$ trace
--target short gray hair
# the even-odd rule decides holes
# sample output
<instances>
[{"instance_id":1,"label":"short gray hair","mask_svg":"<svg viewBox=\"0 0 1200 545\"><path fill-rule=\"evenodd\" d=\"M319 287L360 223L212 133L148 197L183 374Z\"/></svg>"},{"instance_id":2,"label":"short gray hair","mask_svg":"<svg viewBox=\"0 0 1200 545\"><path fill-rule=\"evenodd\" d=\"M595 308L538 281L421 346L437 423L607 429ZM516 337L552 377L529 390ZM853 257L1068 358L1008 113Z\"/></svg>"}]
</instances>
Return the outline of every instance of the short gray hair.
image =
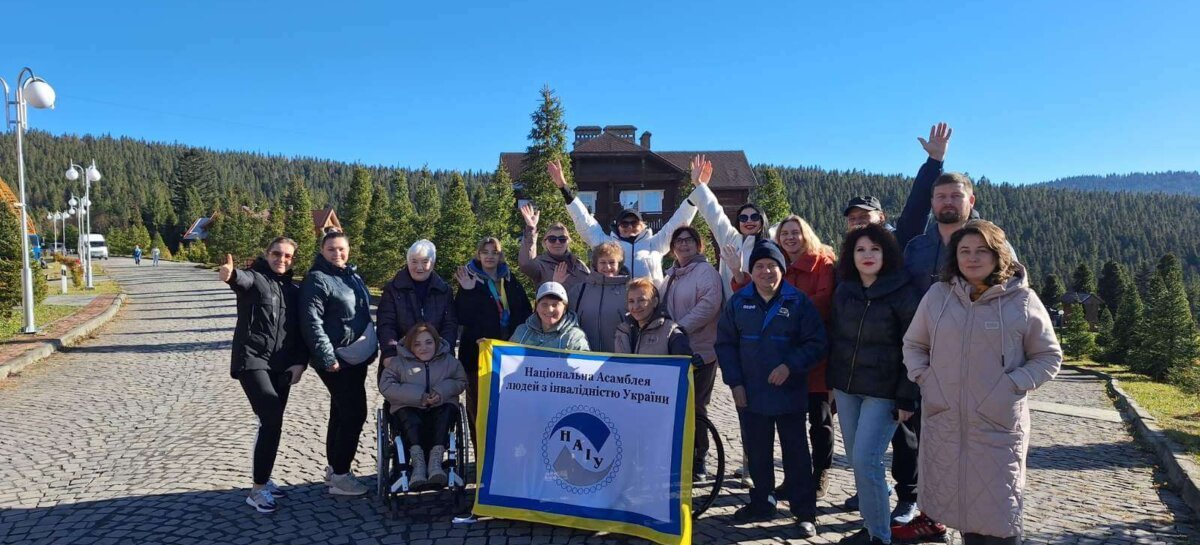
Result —
<instances>
[{"instance_id":1,"label":"short gray hair","mask_svg":"<svg viewBox=\"0 0 1200 545\"><path fill-rule=\"evenodd\" d=\"M427 257L432 262L436 262L436 248L433 242L426 239L420 239L411 245L407 251L406 257L406 261L416 257Z\"/></svg>"}]
</instances>

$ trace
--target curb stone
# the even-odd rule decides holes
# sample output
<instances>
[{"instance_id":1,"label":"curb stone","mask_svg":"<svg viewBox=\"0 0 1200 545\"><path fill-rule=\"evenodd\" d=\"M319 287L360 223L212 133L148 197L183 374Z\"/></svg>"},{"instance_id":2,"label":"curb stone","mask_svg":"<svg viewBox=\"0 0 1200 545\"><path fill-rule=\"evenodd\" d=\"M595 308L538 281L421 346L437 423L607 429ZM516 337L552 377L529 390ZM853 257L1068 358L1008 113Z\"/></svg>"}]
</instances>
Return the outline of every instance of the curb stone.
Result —
<instances>
[{"instance_id":1,"label":"curb stone","mask_svg":"<svg viewBox=\"0 0 1200 545\"><path fill-rule=\"evenodd\" d=\"M1107 390L1126 423L1132 428L1134 435L1153 451L1162 467L1166 470L1169 483L1179 492L1183 501L1200 517L1200 466L1175 441L1171 440L1157 423L1156 418L1140 405L1120 387L1119 380L1104 372L1071 365L1064 365L1080 372L1104 378L1107 382Z\"/></svg>"},{"instance_id":2,"label":"curb stone","mask_svg":"<svg viewBox=\"0 0 1200 545\"><path fill-rule=\"evenodd\" d=\"M122 292L114 298L107 309L100 314L79 325L65 333L59 338L42 341L35 347L6 362L0 363L0 381L48 357L58 350L75 344L81 339L85 338L114 317L121 307L127 295Z\"/></svg>"}]
</instances>

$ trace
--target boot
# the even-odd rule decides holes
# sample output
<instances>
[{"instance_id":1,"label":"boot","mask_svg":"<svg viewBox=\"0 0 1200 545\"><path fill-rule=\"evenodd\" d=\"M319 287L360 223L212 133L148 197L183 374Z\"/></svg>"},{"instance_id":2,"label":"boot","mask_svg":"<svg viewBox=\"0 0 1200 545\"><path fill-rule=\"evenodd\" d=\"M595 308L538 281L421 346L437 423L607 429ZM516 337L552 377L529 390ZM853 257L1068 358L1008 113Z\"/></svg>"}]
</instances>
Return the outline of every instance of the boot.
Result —
<instances>
[{"instance_id":1,"label":"boot","mask_svg":"<svg viewBox=\"0 0 1200 545\"><path fill-rule=\"evenodd\" d=\"M409 450L409 462L412 468L412 474L410 478L410 489L416 489L424 485L428 482L424 450L419 446L412 446Z\"/></svg>"},{"instance_id":2,"label":"boot","mask_svg":"<svg viewBox=\"0 0 1200 545\"><path fill-rule=\"evenodd\" d=\"M815 471L814 480L816 487L816 497L819 499L823 498L827 495L830 483L830 476L828 470L823 469Z\"/></svg>"},{"instance_id":3,"label":"boot","mask_svg":"<svg viewBox=\"0 0 1200 545\"><path fill-rule=\"evenodd\" d=\"M436 445L431 448L428 460L428 480L431 485L444 486L447 484L447 476L442 466L445 449L442 445Z\"/></svg>"}]
</instances>

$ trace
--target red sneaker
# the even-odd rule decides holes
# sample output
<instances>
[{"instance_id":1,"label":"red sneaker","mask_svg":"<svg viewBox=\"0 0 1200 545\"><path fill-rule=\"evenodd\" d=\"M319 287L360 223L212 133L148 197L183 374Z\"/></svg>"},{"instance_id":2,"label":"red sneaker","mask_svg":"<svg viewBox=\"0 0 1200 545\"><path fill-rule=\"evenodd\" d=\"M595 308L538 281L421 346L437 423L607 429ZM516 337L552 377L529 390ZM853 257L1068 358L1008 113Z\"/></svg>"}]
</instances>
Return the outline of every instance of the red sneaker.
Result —
<instances>
[{"instance_id":1,"label":"red sneaker","mask_svg":"<svg viewBox=\"0 0 1200 545\"><path fill-rule=\"evenodd\" d=\"M892 543L897 544L910 544L930 542L944 542L947 531L945 525L935 521L923 513L922 513L906 524L892 526Z\"/></svg>"}]
</instances>

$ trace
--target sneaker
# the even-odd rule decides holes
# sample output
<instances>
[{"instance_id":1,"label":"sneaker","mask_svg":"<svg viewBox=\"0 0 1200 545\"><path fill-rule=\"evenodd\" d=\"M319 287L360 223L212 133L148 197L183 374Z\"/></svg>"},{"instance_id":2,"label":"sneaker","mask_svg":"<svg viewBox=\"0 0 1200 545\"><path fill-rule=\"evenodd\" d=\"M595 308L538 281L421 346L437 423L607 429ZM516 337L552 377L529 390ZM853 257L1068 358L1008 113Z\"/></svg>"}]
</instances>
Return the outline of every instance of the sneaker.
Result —
<instances>
[{"instance_id":1,"label":"sneaker","mask_svg":"<svg viewBox=\"0 0 1200 545\"><path fill-rule=\"evenodd\" d=\"M797 522L798 533L798 537L805 539L815 537L817 534L815 523L809 520L802 520Z\"/></svg>"},{"instance_id":2,"label":"sneaker","mask_svg":"<svg viewBox=\"0 0 1200 545\"><path fill-rule=\"evenodd\" d=\"M844 506L847 511L859 511L859 497L857 493L850 497L844 502Z\"/></svg>"},{"instance_id":3,"label":"sneaker","mask_svg":"<svg viewBox=\"0 0 1200 545\"><path fill-rule=\"evenodd\" d=\"M897 544L909 544L927 542L944 542L947 531L945 526L922 513L907 524L892 526L892 543Z\"/></svg>"},{"instance_id":4,"label":"sneaker","mask_svg":"<svg viewBox=\"0 0 1200 545\"><path fill-rule=\"evenodd\" d=\"M274 499L285 498L288 494L278 486L274 481L269 479L262 489L266 490Z\"/></svg>"},{"instance_id":5,"label":"sneaker","mask_svg":"<svg viewBox=\"0 0 1200 545\"><path fill-rule=\"evenodd\" d=\"M334 474L334 472L331 466L327 465L325 469L325 473L324 482L327 486L329 484Z\"/></svg>"},{"instance_id":6,"label":"sneaker","mask_svg":"<svg viewBox=\"0 0 1200 545\"><path fill-rule=\"evenodd\" d=\"M329 487L329 493L336 495L357 496L367 494L368 488L357 479L351 472L344 474L335 474L331 476Z\"/></svg>"},{"instance_id":7,"label":"sneaker","mask_svg":"<svg viewBox=\"0 0 1200 545\"><path fill-rule=\"evenodd\" d=\"M902 525L907 524L912 521L917 514L917 506L915 502L899 501L891 514L893 524Z\"/></svg>"},{"instance_id":8,"label":"sneaker","mask_svg":"<svg viewBox=\"0 0 1200 545\"><path fill-rule=\"evenodd\" d=\"M736 522L742 524L747 523L768 521L776 517L777 511L775 506L768 504L764 506L760 506L752 504L747 504L735 512L733 517Z\"/></svg>"},{"instance_id":9,"label":"sneaker","mask_svg":"<svg viewBox=\"0 0 1200 545\"><path fill-rule=\"evenodd\" d=\"M272 495L264 489L252 490L246 498L246 503L252 506L260 513L272 513L276 511L277 507L276 503Z\"/></svg>"},{"instance_id":10,"label":"sneaker","mask_svg":"<svg viewBox=\"0 0 1200 545\"><path fill-rule=\"evenodd\" d=\"M856 533L852 535L845 537L838 541L838 545L866 545L885 544L881 539L872 537L867 529L863 528Z\"/></svg>"}]
</instances>

